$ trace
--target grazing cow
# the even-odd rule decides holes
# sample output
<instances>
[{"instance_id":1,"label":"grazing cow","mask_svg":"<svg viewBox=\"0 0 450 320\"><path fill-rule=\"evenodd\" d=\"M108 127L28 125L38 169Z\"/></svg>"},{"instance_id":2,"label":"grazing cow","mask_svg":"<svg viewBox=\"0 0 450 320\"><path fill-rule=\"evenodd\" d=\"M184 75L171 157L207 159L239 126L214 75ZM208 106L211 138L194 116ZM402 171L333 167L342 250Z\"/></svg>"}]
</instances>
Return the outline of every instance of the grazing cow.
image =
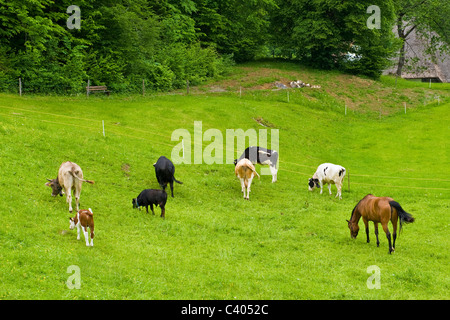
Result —
<instances>
[{"instance_id":1,"label":"grazing cow","mask_svg":"<svg viewBox=\"0 0 450 320\"><path fill-rule=\"evenodd\" d=\"M83 179L83 173L80 167L76 164L72 162L69 161L62 163L59 169L57 179L46 179L50 181L45 184L52 188L52 196L63 195L62 189L64 188L64 192L66 193L66 202L69 203L69 212L71 213L73 210L72 205L72 201L71 190L74 189L74 195L76 202L76 210L79 211L79 201L81 192L82 182L86 182L94 185L94 181L88 180Z\"/></svg>"},{"instance_id":2,"label":"grazing cow","mask_svg":"<svg viewBox=\"0 0 450 320\"><path fill-rule=\"evenodd\" d=\"M255 170L255 168L251 161L245 158L243 158L236 164L235 171L236 176L240 179L242 191L245 199L249 200L250 187L251 187L252 180L256 173L259 179L259 175ZM247 190L247 194L246 196L246 192Z\"/></svg>"},{"instance_id":3,"label":"grazing cow","mask_svg":"<svg viewBox=\"0 0 450 320\"><path fill-rule=\"evenodd\" d=\"M159 205L161 209L161 218L165 218L165 206L167 199L167 194L165 190L153 189L145 189L139 194L137 198L132 199L133 208L138 208L144 205L148 214L148 207L149 205L154 216L153 205L157 206Z\"/></svg>"},{"instance_id":4,"label":"grazing cow","mask_svg":"<svg viewBox=\"0 0 450 320\"><path fill-rule=\"evenodd\" d=\"M86 246L93 246L94 230L94 222L93 213L90 207L89 210L79 210L74 218L70 218L70 231L77 227L77 240L80 240L80 228L83 231L86 243ZM89 245L89 236L87 230L88 227L90 230L90 238L91 240Z\"/></svg>"},{"instance_id":5,"label":"grazing cow","mask_svg":"<svg viewBox=\"0 0 450 320\"><path fill-rule=\"evenodd\" d=\"M182 184L182 182L175 179L174 175L175 169L174 165L173 164L169 159L164 156L161 156L155 164L152 165L155 167L155 172L157 180L161 187L162 187L164 191L168 183L170 183L171 192L171 196L174 197L173 192L173 183L174 181L180 184Z\"/></svg>"},{"instance_id":6,"label":"grazing cow","mask_svg":"<svg viewBox=\"0 0 450 320\"><path fill-rule=\"evenodd\" d=\"M272 176L272 183L277 182L277 171L278 153L276 150L272 150L264 148L257 146L251 146L246 149L239 159L235 159L234 162L235 166L241 160L245 158L250 160L254 164L269 165Z\"/></svg>"},{"instance_id":7,"label":"grazing cow","mask_svg":"<svg viewBox=\"0 0 450 320\"><path fill-rule=\"evenodd\" d=\"M330 195L332 194L331 189L331 184L335 184L337 188L337 192L336 197L340 196L339 199L342 199L341 195L341 191L344 177L346 173L346 169L342 166L329 163L322 163L317 169L313 177L309 179L308 183L309 187L309 191L311 191L316 187L320 187L320 194L322 194L323 188L323 183L327 183Z\"/></svg>"}]
</instances>

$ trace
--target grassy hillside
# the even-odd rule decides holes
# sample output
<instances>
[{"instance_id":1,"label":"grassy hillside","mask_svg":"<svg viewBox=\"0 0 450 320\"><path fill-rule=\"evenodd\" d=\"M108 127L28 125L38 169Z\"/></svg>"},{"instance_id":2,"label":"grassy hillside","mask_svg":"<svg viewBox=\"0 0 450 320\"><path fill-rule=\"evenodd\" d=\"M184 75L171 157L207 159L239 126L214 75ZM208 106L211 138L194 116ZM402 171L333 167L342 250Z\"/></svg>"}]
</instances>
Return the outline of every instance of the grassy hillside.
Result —
<instances>
[{"instance_id":1,"label":"grassy hillside","mask_svg":"<svg viewBox=\"0 0 450 320\"><path fill-rule=\"evenodd\" d=\"M449 285L449 221L450 179L444 173L449 164L449 105L447 84L431 87L399 81L396 86L388 76L378 82L340 74L296 69L296 65L267 63L238 66L228 78L193 89L188 97L183 92L142 97L45 97L0 95L0 193L2 197L0 204L0 299L448 299ZM193 135L194 121L202 121L203 132L211 128L219 129L225 138L226 129L278 129L280 161L277 183L272 184L270 175L254 181L249 201L243 201L233 164L176 164L176 177L185 184L175 186L175 197L168 199L165 221L159 217L159 207L154 216L132 209L131 200L146 188L158 188L152 164L162 155L170 156L177 141L170 141L174 129L185 128ZM376 247L371 223L371 243L366 244L362 221L360 235L352 240L346 222L355 204L367 193L392 197L417 219L414 223L406 226L397 240L396 252L389 256L386 237L380 229L380 248ZM76 230L69 231L68 208L64 198L51 198L51 189L45 186L46 178L55 178L60 164L68 159L82 166L85 178L95 180L95 185L83 185L81 208L93 208L96 226L94 248L86 248L83 237L76 241ZM346 167L350 175L350 191L345 178L342 201L330 195L307 191L307 180L322 162L338 163ZM320 84L322 89L289 90L289 103L286 90L273 91L269 84L291 78ZM377 265L381 272L381 290L367 288L367 267ZM79 266L81 273L81 289L67 289L70 265ZM269 78L251 78L248 73L270 72ZM403 109L402 96L411 97L406 115ZM274 127L263 127L254 119L263 119ZM102 119L105 124L105 138L102 132ZM430 98L440 95L440 103ZM345 100L349 109L345 116ZM372 102L377 95L380 103ZM210 144L204 140L203 149Z\"/></svg>"}]
</instances>

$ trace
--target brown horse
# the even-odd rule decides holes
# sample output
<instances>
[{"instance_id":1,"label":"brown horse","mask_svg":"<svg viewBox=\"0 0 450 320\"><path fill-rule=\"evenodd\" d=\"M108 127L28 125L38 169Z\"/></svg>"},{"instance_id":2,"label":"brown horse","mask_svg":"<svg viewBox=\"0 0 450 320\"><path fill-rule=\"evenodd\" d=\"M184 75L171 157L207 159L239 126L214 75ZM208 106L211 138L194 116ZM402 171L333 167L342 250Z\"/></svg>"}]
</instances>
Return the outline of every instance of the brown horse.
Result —
<instances>
[{"instance_id":1,"label":"brown horse","mask_svg":"<svg viewBox=\"0 0 450 320\"><path fill-rule=\"evenodd\" d=\"M384 231L385 231L389 244L389 253L395 250L395 244L398 218L400 218L400 231L402 228L402 223L411 223L415 221L412 215L404 211L400 205L390 197L376 197L371 194L368 194L356 205L352 212L351 219L347 220L351 235L354 240L357 237L359 229L358 222L362 216L365 226L367 238L367 243L369 243L369 231L368 222L373 220L375 228L375 233L377 240L377 247L379 247L378 230L378 223L381 223ZM391 221L393 226L393 244L391 247L391 235L388 228L389 221Z\"/></svg>"}]
</instances>

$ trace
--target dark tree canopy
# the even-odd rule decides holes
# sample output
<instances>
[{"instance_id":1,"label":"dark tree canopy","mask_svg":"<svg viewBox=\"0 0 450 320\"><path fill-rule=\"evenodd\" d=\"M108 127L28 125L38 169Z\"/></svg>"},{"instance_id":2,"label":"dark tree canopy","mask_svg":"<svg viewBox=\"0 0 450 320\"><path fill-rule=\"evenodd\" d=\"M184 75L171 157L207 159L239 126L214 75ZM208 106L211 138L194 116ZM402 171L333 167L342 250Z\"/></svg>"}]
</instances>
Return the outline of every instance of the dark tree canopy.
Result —
<instances>
[{"instance_id":1,"label":"dark tree canopy","mask_svg":"<svg viewBox=\"0 0 450 320\"><path fill-rule=\"evenodd\" d=\"M66 23L71 14L66 9L74 3L68 0L0 0L0 90L12 90L20 76L28 92L81 93L89 78L91 85L105 85L117 92L134 92L140 90L143 79L150 90L169 90L184 87L187 80L195 84L224 73L230 64L266 56L274 56L297 60L320 68L333 69L376 77L386 68L390 57L397 54L405 37L396 38L392 28L401 24L404 35L413 28L430 37L430 50L437 48L444 49L449 40L448 32L449 28L448 15L439 14L449 12L449 3L436 0L377 0L349 1L327 0L228 0L80 0L76 2L81 12L80 28L69 29ZM370 15L366 10L371 4L380 7L380 28L371 29L365 24Z\"/></svg>"}]
</instances>

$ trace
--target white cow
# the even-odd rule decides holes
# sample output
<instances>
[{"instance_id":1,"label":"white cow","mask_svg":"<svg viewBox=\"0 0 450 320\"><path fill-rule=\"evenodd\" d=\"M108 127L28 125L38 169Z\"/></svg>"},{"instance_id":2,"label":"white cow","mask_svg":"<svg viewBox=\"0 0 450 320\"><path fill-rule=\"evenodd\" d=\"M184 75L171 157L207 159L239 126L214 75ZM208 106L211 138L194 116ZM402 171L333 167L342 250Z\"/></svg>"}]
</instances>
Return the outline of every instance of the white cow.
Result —
<instances>
[{"instance_id":1,"label":"white cow","mask_svg":"<svg viewBox=\"0 0 450 320\"><path fill-rule=\"evenodd\" d=\"M328 184L329 194L332 195L331 188L331 184L335 184L337 188L337 192L336 197L340 196L339 199L342 199L341 192L344 176L345 178L346 170L344 167L330 163L322 163L317 169L313 177L309 179L308 184L308 188L311 192L315 187L320 187L320 195L323 191L323 184L326 183Z\"/></svg>"}]
</instances>

